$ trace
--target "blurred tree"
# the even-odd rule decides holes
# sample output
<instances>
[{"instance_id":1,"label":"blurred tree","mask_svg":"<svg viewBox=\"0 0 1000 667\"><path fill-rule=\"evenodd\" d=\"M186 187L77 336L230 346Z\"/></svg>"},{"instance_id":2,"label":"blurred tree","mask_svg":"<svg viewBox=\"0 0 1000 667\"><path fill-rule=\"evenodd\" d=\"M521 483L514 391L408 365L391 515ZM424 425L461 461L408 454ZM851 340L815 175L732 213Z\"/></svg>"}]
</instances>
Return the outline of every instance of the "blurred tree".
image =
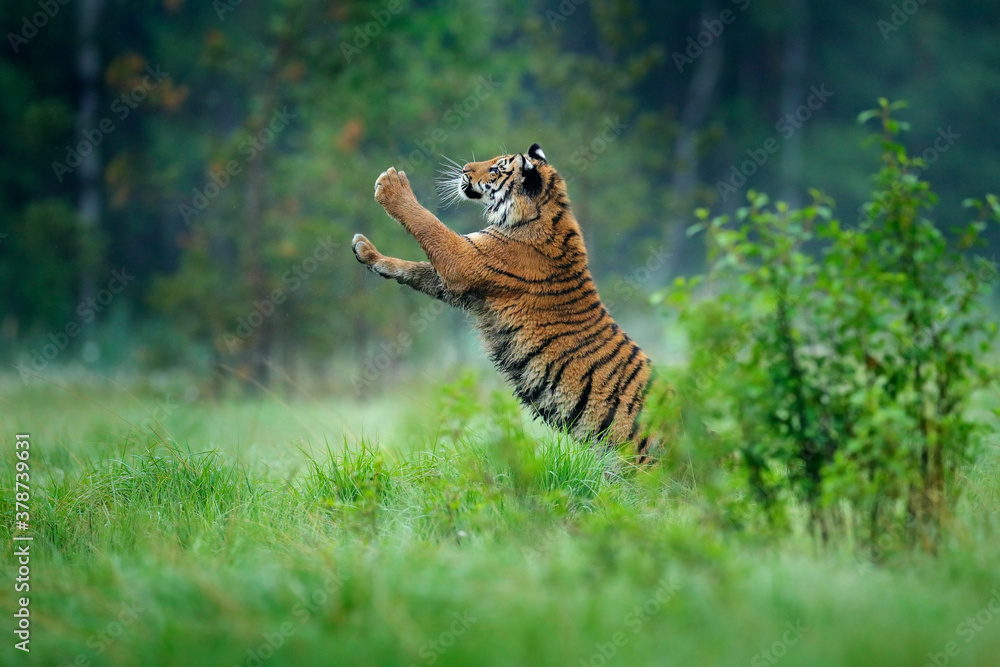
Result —
<instances>
[{"instance_id":1,"label":"blurred tree","mask_svg":"<svg viewBox=\"0 0 1000 667\"><path fill-rule=\"evenodd\" d=\"M72 311L80 273L80 235L70 192L54 177L50 161L63 158L62 152L72 137L74 101L65 92L74 88L74 72L64 64L73 61L73 24L70 12L64 12L44 26L35 26L36 2L14 1L0 5L0 23L7 29L0 57L0 84L5 92L0 98L0 122L5 130L0 141L0 287L0 350L7 349L24 336L62 325Z\"/></svg>"},{"instance_id":2,"label":"blurred tree","mask_svg":"<svg viewBox=\"0 0 1000 667\"><path fill-rule=\"evenodd\" d=\"M97 293L97 271L102 259L99 252L102 233L101 224L103 196L101 182L103 167L101 144L107 123L102 127L99 112L101 97L100 80L102 61L97 39L97 28L101 21L105 0L80 0L76 13L76 33L78 50L76 60L76 69L80 87L80 95L76 115L76 131L83 139L79 145L80 161L78 171L80 184L77 211L83 239L81 258L82 266L79 289L79 301L83 303L94 299ZM90 333L90 322L85 322L84 336Z\"/></svg>"},{"instance_id":3,"label":"blurred tree","mask_svg":"<svg viewBox=\"0 0 1000 667\"><path fill-rule=\"evenodd\" d=\"M540 144L568 179L601 291L620 306L638 307L668 274L700 272L700 253L683 234L693 205L731 210L751 186L792 196L817 184L850 209L866 199L868 185L853 159L862 136L852 118L876 96L906 97L917 104L910 150L927 158L926 177L941 194L940 222L945 229L960 220L959 193L990 190L1000 178L999 119L984 112L1000 98L1000 53L995 48L999 18L989 3L967 0L904 11L892 0L836 6L802 0L589 0L495 0L473 4L419 0L281 0L275 3L156 1L139 13L128 3L107 3L90 49L77 17L97 15L104 3L92 0L69 12L64 6L41 27L34 25L38 2L11 0L0 8L9 48L0 53L0 118L7 128L0 159L0 340L15 359L68 322L77 322L81 279L124 267L137 279L116 301L143 331L138 348L167 363L203 359L222 376L240 375L250 384L267 382L271 368L312 367L337 355L361 369L382 349L427 328L425 299L366 279L347 247L354 231L366 232L385 252L418 259L418 247L371 200L372 182L390 163L408 170L421 201L434 209L430 181L443 153L459 161ZM465 232L477 225L472 207L436 211L445 222ZM146 328L157 324L184 337L156 354ZM86 168L68 166L88 133L100 139ZM63 65L78 59L104 74L99 79ZM805 107L812 88L831 91L816 109ZM787 115L804 109L809 120L788 125ZM204 351L182 360L176 350Z\"/></svg>"}]
</instances>

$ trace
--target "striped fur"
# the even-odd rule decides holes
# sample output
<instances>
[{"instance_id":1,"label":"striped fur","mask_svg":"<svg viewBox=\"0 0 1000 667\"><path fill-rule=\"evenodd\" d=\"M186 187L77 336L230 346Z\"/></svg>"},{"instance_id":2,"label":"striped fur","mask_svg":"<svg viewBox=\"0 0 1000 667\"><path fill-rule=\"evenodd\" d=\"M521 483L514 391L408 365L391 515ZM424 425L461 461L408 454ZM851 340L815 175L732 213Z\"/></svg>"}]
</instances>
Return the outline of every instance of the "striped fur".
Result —
<instances>
[{"instance_id":1,"label":"striped fur","mask_svg":"<svg viewBox=\"0 0 1000 667\"><path fill-rule=\"evenodd\" d=\"M568 431L577 439L612 446L627 444L639 463L648 461L656 444L641 426L639 417L652 376L650 360L614 321L600 299L590 273L581 230L573 214L565 183L536 144L525 154L506 155L457 167L438 184L445 196L482 202L489 225L481 231L463 236L452 231L416 201L405 174L390 167L375 183L375 198L419 243L430 261L413 262L382 256L363 235L355 235L353 245L355 256L372 271L474 314L488 357L513 388L518 398L551 426Z\"/></svg>"}]
</instances>

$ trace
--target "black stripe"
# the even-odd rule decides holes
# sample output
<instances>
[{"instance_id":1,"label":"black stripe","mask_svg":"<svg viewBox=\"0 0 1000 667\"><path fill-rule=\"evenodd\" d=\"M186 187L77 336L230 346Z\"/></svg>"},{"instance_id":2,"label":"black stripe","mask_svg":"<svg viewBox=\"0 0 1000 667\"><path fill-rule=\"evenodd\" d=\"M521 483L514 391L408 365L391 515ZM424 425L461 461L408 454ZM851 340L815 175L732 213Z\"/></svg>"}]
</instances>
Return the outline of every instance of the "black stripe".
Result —
<instances>
[{"instance_id":1,"label":"black stripe","mask_svg":"<svg viewBox=\"0 0 1000 667\"><path fill-rule=\"evenodd\" d=\"M593 283L589 276L581 281L578 287L565 288L551 291L538 291L532 293L537 297L564 296L573 292L583 287L588 283ZM597 291L592 286L584 291L577 297L573 300L560 304L561 305L569 305L574 302L589 295L597 295Z\"/></svg>"},{"instance_id":2,"label":"black stripe","mask_svg":"<svg viewBox=\"0 0 1000 667\"><path fill-rule=\"evenodd\" d=\"M564 276L571 271L574 271L574 276L582 276L582 274L588 271L587 265L575 259L570 259L572 260L552 265L553 273L553 278L560 276ZM567 279L560 279L559 282Z\"/></svg>"},{"instance_id":3,"label":"black stripe","mask_svg":"<svg viewBox=\"0 0 1000 667\"><path fill-rule=\"evenodd\" d=\"M541 407L531 406L546 423L558 428L564 428L565 424L560 414L558 413L557 408L551 406Z\"/></svg>"},{"instance_id":4,"label":"black stripe","mask_svg":"<svg viewBox=\"0 0 1000 667\"><path fill-rule=\"evenodd\" d=\"M500 369L518 378L527 365L555 341L565 337L576 337L598 324L603 314L598 313L596 317L592 316L579 321L562 321L549 323L553 325L565 326L570 325L582 325L576 328L559 331L547 337L516 361L512 360L504 364Z\"/></svg>"},{"instance_id":5,"label":"black stripe","mask_svg":"<svg viewBox=\"0 0 1000 667\"><path fill-rule=\"evenodd\" d=\"M572 318L597 310L602 317L604 313L603 305L597 298L585 307L579 310L567 312L566 307L571 306L583 299L574 299L573 301L556 306L545 308L541 317L551 316L551 320L544 320L538 323L538 327L544 327L559 326L565 324L576 324L590 320L573 320Z\"/></svg>"},{"instance_id":6,"label":"black stripe","mask_svg":"<svg viewBox=\"0 0 1000 667\"><path fill-rule=\"evenodd\" d=\"M627 358L619 364L611 374L609 374L609 379L615 375L618 375L618 380L613 389L613 393L618 394L627 387L627 382L623 387L622 382L622 374L627 367L636 357L640 351L638 346L632 345L633 349ZM628 381L632 379L638 371L638 368L633 370L633 373L629 376Z\"/></svg>"},{"instance_id":7,"label":"black stripe","mask_svg":"<svg viewBox=\"0 0 1000 667\"><path fill-rule=\"evenodd\" d=\"M629 404L628 409L628 413L631 414L638 404L644 403L650 387L652 383L648 378L642 389L636 392ZM643 363L640 367L645 367L648 363L648 361Z\"/></svg>"},{"instance_id":8,"label":"black stripe","mask_svg":"<svg viewBox=\"0 0 1000 667\"><path fill-rule=\"evenodd\" d=\"M568 337L575 338L587 331L600 322L600 318L591 317L580 320L552 323L554 325L564 326L567 328L559 330L543 339L532 351L540 351L556 340Z\"/></svg>"},{"instance_id":9,"label":"black stripe","mask_svg":"<svg viewBox=\"0 0 1000 667\"><path fill-rule=\"evenodd\" d=\"M491 343L494 338L499 340L499 344L490 351L490 359L494 364L499 366L506 358L513 341L515 335L523 328L522 324L515 327L508 326L487 335Z\"/></svg>"},{"instance_id":10,"label":"black stripe","mask_svg":"<svg viewBox=\"0 0 1000 667\"><path fill-rule=\"evenodd\" d=\"M568 416L565 425L569 428L574 428L584 411L589 400L592 388L592 376L588 381L580 395L576 404Z\"/></svg>"},{"instance_id":11,"label":"black stripe","mask_svg":"<svg viewBox=\"0 0 1000 667\"><path fill-rule=\"evenodd\" d=\"M570 357L560 369L556 376L552 380L551 385L558 386L562 376L569 364L575 357ZM592 381L593 372L595 368L596 361L588 370L584 372L583 376L590 378ZM624 341L620 341L618 345L611 354L612 359L617 354L624 345ZM599 346L609 341L608 339L597 341ZM606 327L593 334L594 336L608 327ZM614 328L616 325L612 322L610 327ZM588 354L596 351L588 351ZM612 339L615 336L613 332ZM606 360L602 363L607 363Z\"/></svg>"},{"instance_id":12,"label":"black stripe","mask_svg":"<svg viewBox=\"0 0 1000 667\"><path fill-rule=\"evenodd\" d=\"M566 313L562 313L561 310L557 312L561 320L552 322L542 323L543 326L555 325L565 321L569 321L569 318L585 314L595 310L603 311L597 314L604 316L603 309L603 305L599 300L595 299L589 306L580 310ZM567 320L562 320L563 316ZM556 309L548 309L552 311Z\"/></svg>"},{"instance_id":13,"label":"black stripe","mask_svg":"<svg viewBox=\"0 0 1000 667\"><path fill-rule=\"evenodd\" d=\"M521 376L529 363L540 355L544 349L551 341L547 341L541 345L528 351L525 355L516 360L510 359L503 362L497 363L499 370L508 376L515 385L521 382Z\"/></svg>"},{"instance_id":14,"label":"black stripe","mask_svg":"<svg viewBox=\"0 0 1000 667\"><path fill-rule=\"evenodd\" d=\"M569 245L568 241L573 238L579 236L579 232L571 228L569 232L557 243L562 246L562 251L559 255L553 256L553 259L562 259L568 255L572 251L576 257L581 254Z\"/></svg>"},{"instance_id":15,"label":"black stripe","mask_svg":"<svg viewBox=\"0 0 1000 667\"><path fill-rule=\"evenodd\" d=\"M569 364L577 358L577 353L595 343L599 346L607 341L599 337L611 326L607 323L605 326L592 333L587 336L573 348L563 353L560 357L549 362L546 366L542 381L553 387L558 387L560 381L562 376ZM552 371L557 368L556 364L558 364L558 369L550 381L549 379Z\"/></svg>"},{"instance_id":16,"label":"black stripe","mask_svg":"<svg viewBox=\"0 0 1000 667\"><path fill-rule=\"evenodd\" d=\"M575 337L585 332L600 322L604 314L598 313L579 320L564 320L556 322L548 323L544 326L555 326L568 327L545 338L535 349L541 350L552 342L560 338L571 337Z\"/></svg>"},{"instance_id":17,"label":"black stripe","mask_svg":"<svg viewBox=\"0 0 1000 667\"><path fill-rule=\"evenodd\" d=\"M568 361L572 360L574 354L590 344L603 333L614 326L613 321L608 321L603 327L585 337L577 343L577 345L563 353L562 358Z\"/></svg>"},{"instance_id":18,"label":"black stripe","mask_svg":"<svg viewBox=\"0 0 1000 667\"><path fill-rule=\"evenodd\" d=\"M620 395L615 395L610 407L594 435L599 439L606 437L606 432L610 429L613 423L616 411L620 402Z\"/></svg>"},{"instance_id":19,"label":"black stripe","mask_svg":"<svg viewBox=\"0 0 1000 667\"><path fill-rule=\"evenodd\" d=\"M620 386L620 391L624 392L642 369L644 364L640 361ZM640 350L636 345L632 354L629 359L629 363L637 357Z\"/></svg>"},{"instance_id":20,"label":"black stripe","mask_svg":"<svg viewBox=\"0 0 1000 667\"><path fill-rule=\"evenodd\" d=\"M584 374L591 379L598 369L602 368L613 360L621 350L628 343L627 339L622 339L613 351L608 353L594 361Z\"/></svg>"},{"instance_id":21,"label":"black stripe","mask_svg":"<svg viewBox=\"0 0 1000 667\"><path fill-rule=\"evenodd\" d=\"M552 198L552 187L555 181L556 176L554 172L550 176L540 195L541 199L536 203L535 210L535 215L531 218L520 221L512 225L508 225L508 228L514 229L536 221L541 217L541 210Z\"/></svg>"},{"instance_id":22,"label":"black stripe","mask_svg":"<svg viewBox=\"0 0 1000 667\"><path fill-rule=\"evenodd\" d=\"M534 404L541 395L544 390L546 385L542 384L537 384L532 387L519 387L515 389L515 395L527 406L534 407Z\"/></svg>"},{"instance_id":23,"label":"black stripe","mask_svg":"<svg viewBox=\"0 0 1000 667\"><path fill-rule=\"evenodd\" d=\"M488 227L481 232L503 242L515 241L515 239L512 239L501 233L496 231L492 227Z\"/></svg>"},{"instance_id":24,"label":"black stripe","mask_svg":"<svg viewBox=\"0 0 1000 667\"><path fill-rule=\"evenodd\" d=\"M613 413L620 405L622 393L627 389L629 385L642 369L644 364L640 362L636 364L631 373L623 381L623 376L619 375L619 378L612 392L614 396L613 407L606 417L605 421L613 419ZM614 372L618 373L619 369L624 370L635 360L641 350L638 346L633 345L633 349L628 358L618 366ZM597 433L603 437L603 431L610 427L610 423L603 424ZM635 431L635 425L629 437L631 439ZM631 410L626 410L626 415L631 414Z\"/></svg>"},{"instance_id":25,"label":"black stripe","mask_svg":"<svg viewBox=\"0 0 1000 667\"><path fill-rule=\"evenodd\" d=\"M481 249L479 247L468 235L463 235L463 237L480 255L487 256L487 254Z\"/></svg>"},{"instance_id":26,"label":"black stripe","mask_svg":"<svg viewBox=\"0 0 1000 667\"><path fill-rule=\"evenodd\" d=\"M507 225L507 229L516 229L523 226L534 222L540 219L541 215L540 210L536 209L536 214L532 217L521 220L516 223Z\"/></svg>"},{"instance_id":27,"label":"black stripe","mask_svg":"<svg viewBox=\"0 0 1000 667\"><path fill-rule=\"evenodd\" d=\"M493 272L514 279L527 284L547 284L568 282L574 280L580 281L587 272L586 267L565 278L557 278L559 274L538 279L526 278L509 272L486 263L484 267ZM480 250L480 254L485 254Z\"/></svg>"}]
</instances>

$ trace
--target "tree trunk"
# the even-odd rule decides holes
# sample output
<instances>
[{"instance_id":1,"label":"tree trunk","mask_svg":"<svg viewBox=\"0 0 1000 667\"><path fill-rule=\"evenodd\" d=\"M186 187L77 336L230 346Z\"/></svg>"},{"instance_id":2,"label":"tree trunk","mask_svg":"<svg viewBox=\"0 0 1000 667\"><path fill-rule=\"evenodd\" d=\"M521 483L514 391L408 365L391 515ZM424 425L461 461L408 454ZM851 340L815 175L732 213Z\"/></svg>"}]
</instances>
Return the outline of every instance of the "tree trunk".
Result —
<instances>
[{"instance_id":1,"label":"tree trunk","mask_svg":"<svg viewBox=\"0 0 1000 667\"><path fill-rule=\"evenodd\" d=\"M262 155L248 164L245 203L246 264L253 303L265 303L269 298L269 289L267 276L262 257L263 207L260 194L265 186L266 179ZM270 379L270 357L274 340L273 312L269 314L262 314L263 320L251 338L248 348L249 359L245 360L248 365L249 376L246 380L247 385L253 387L267 386ZM263 121L251 125L251 134L256 136L265 125L266 115Z\"/></svg>"},{"instance_id":2,"label":"tree trunk","mask_svg":"<svg viewBox=\"0 0 1000 667\"><path fill-rule=\"evenodd\" d=\"M674 149L674 173L671 185L671 218L667 241L670 254L667 260L667 276L674 277L693 267L685 264L685 258L700 257L700 253L688 252L690 243L686 233L698 180L698 164L697 143L698 135L708 113L722 69L724 54L721 35L698 59L680 116L680 126ZM703 20L710 20L719 16L714 0L705 0L700 14Z\"/></svg>"},{"instance_id":3,"label":"tree trunk","mask_svg":"<svg viewBox=\"0 0 1000 667\"><path fill-rule=\"evenodd\" d=\"M786 38L782 67L781 114L788 114L804 103L807 89L804 79L807 67L808 45L808 11L807 0L788 0L787 7L790 21ZM803 167L803 130L801 129L785 140L781 151L782 155L780 175L780 196L794 208L801 207L801 194L798 189Z\"/></svg>"},{"instance_id":4,"label":"tree trunk","mask_svg":"<svg viewBox=\"0 0 1000 667\"><path fill-rule=\"evenodd\" d=\"M79 217L82 254L79 293L80 302L92 298L96 293L97 279L96 275L101 260L100 225L102 210L101 184L102 164L100 147L95 145L87 155L81 154L81 163L77 171L80 185L77 213ZM77 72L81 85L81 94L76 119L76 136L81 136L83 132L94 129L99 121L101 60L99 48L96 42L97 29L104 6L104 0L81 0L77 4ZM93 325L83 325L83 337L84 343L92 343Z\"/></svg>"}]
</instances>

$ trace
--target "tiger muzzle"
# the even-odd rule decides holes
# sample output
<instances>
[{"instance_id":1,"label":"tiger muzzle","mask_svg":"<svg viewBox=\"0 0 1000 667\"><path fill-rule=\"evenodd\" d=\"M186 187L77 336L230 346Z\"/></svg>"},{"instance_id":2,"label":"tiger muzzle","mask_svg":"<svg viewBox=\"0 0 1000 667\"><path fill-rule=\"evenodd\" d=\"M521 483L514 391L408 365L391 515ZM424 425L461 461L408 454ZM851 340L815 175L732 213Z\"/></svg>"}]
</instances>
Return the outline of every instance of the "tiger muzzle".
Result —
<instances>
[{"instance_id":1,"label":"tiger muzzle","mask_svg":"<svg viewBox=\"0 0 1000 667\"><path fill-rule=\"evenodd\" d=\"M484 196L480 192L476 191L472 186L471 182L463 179L461 187L462 194L469 199L476 200L480 199Z\"/></svg>"}]
</instances>

